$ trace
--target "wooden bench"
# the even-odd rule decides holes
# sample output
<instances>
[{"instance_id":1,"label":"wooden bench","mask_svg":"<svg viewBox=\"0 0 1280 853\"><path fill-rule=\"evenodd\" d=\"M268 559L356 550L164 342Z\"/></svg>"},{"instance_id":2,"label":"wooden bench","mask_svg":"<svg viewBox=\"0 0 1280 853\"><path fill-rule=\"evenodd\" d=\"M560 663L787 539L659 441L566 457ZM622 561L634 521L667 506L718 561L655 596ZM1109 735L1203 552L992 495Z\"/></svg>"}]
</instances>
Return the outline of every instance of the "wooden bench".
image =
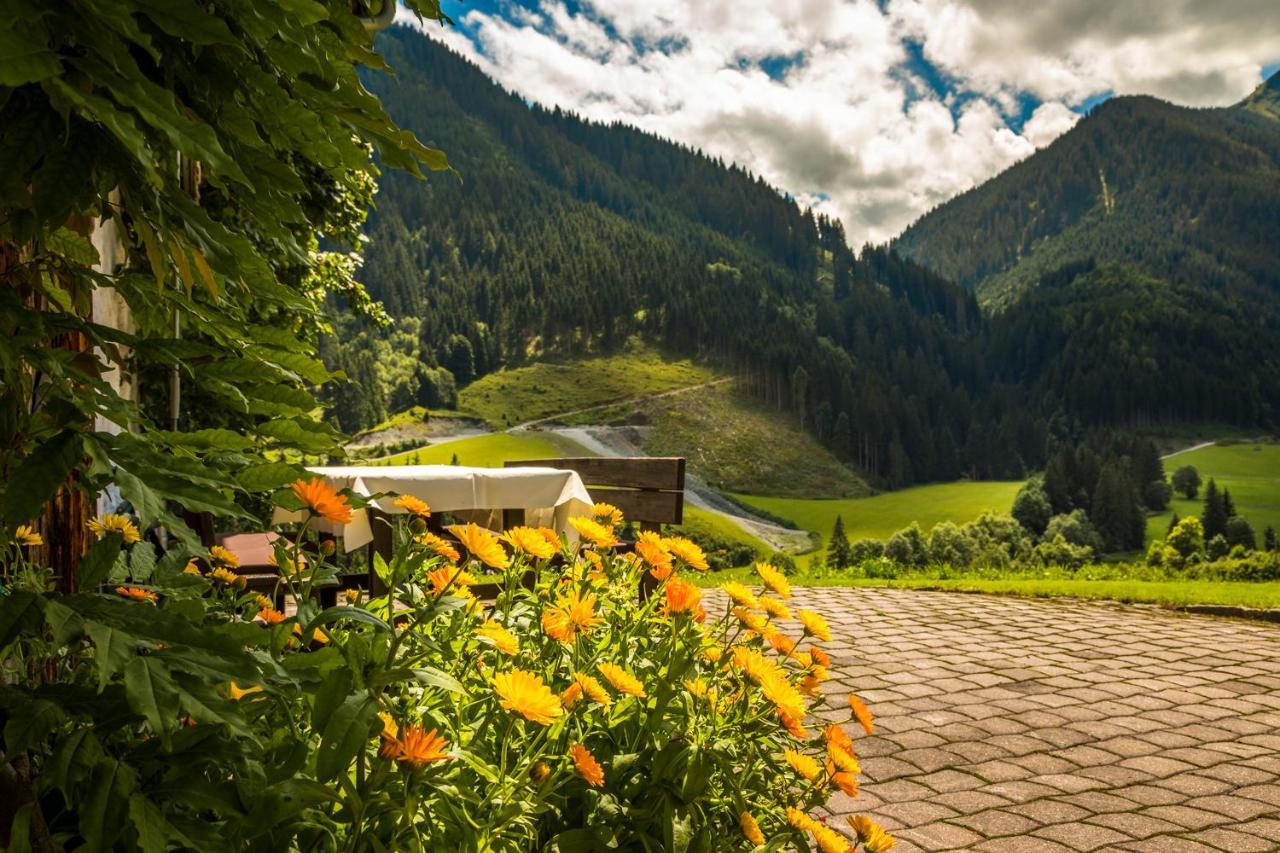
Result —
<instances>
[{"instance_id":1,"label":"wooden bench","mask_svg":"<svg viewBox=\"0 0 1280 853\"><path fill-rule=\"evenodd\" d=\"M681 457L569 457L552 459L507 461L504 467L546 467L577 472L595 500L611 504L621 510L626 520L636 524L642 530L660 531L662 524L680 524L683 520L685 473L685 459ZM517 510L508 512L503 525L509 527L522 521L524 511Z\"/></svg>"}]
</instances>

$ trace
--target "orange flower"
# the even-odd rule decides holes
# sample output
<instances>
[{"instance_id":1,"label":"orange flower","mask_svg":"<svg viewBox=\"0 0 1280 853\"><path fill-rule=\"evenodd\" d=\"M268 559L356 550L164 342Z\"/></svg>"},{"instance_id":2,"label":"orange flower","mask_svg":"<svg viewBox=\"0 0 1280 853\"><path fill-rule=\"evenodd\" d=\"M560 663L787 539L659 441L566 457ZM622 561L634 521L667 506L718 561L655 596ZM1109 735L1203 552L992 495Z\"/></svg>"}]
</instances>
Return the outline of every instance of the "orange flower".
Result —
<instances>
[{"instance_id":1,"label":"orange flower","mask_svg":"<svg viewBox=\"0 0 1280 853\"><path fill-rule=\"evenodd\" d=\"M239 557L233 552L222 546L215 545L209 548L209 554L210 561L215 567L230 568L238 568L240 565Z\"/></svg>"},{"instance_id":2,"label":"orange flower","mask_svg":"<svg viewBox=\"0 0 1280 853\"><path fill-rule=\"evenodd\" d=\"M548 527L540 527L535 529L557 552L562 548L563 543L558 532Z\"/></svg>"},{"instance_id":3,"label":"orange flower","mask_svg":"<svg viewBox=\"0 0 1280 853\"><path fill-rule=\"evenodd\" d=\"M779 712L779 716L783 725L793 737L799 740L807 740L809 736L809 732L803 725L802 720L782 712Z\"/></svg>"},{"instance_id":4,"label":"orange flower","mask_svg":"<svg viewBox=\"0 0 1280 853\"><path fill-rule=\"evenodd\" d=\"M860 765L856 758L848 749L841 745L828 743L828 757L832 766L842 771L855 774L860 773Z\"/></svg>"},{"instance_id":5,"label":"orange flower","mask_svg":"<svg viewBox=\"0 0 1280 853\"><path fill-rule=\"evenodd\" d=\"M796 646L795 641L788 636L775 629L765 634L766 641L778 652L785 655L790 655Z\"/></svg>"},{"instance_id":6,"label":"orange flower","mask_svg":"<svg viewBox=\"0 0 1280 853\"><path fill-rule=\"evenodd\" d=\"M578 636L587 634L604 620L596 614L597 595L591 593L583 594L575 590L568 596L559 598L555 606L543 612L542 623L545 633L561 642L570 643Z\"/></svg>"},{"instance_id":7,"label":"orange flower","mask_svg":"<svg viewBox=\"0 0 1280 853\"><path fill-rule=\"evenodd\" d=\"M583 689L580 683L575 682L559 694L560 701L564 709L571 711L583 697Z\"/></svg>"},{"instance_id":8,"label":"orange flower","mask_svg":"<svg viewBox=\"0 0 1280 853\"><path fill-rule=\"evenodd\" d=\"M588 517L571 517L569 522L582 538L590 542L598 548L603 549L610 548L618 542L611 528L605 526Z\"/></svg>"},{"instance_id":9,"label":"orange flower","mask_svg":"<svg viewBox=\"0 0 1280 853\"><path fill-rule=\"evenodd\" d=\"M546 779L551 773L551 768L546 762L538 761L533 764L530 768L529 773L531 780L536 783L540 783Z\"/></svg>"},{"instance_id":10,"label":"orange flower","mask_svg":"<svg viewBox=\"0 0 1280 853\"><path fill-rule=\"evenodd\" d=\"M637 697L645 697L645 691L642 683L636 678L621 667L609 662L599 664L598 669L610 684L619 692Z\"/></svg>"},{"instance_id":11,"label":"orange flower","mask_svg":"<svg viewBox=\"0 0 1280 853\"><path fill-rule=\"evenodd\" d=\"M379 757L394 760L400 753L400 744L398 738L399 728L391 714L385 711L378 714L383 725L379 735L381 742L378 753Z\"/></svg>"},{"instance_id":12,"label":"orange flower","mask_svg":"<svg viewBox=\"0 0 1280 853\"><path fill-rule=\"evenodd\" d=\"M692 568L703 571L707 570L709 566L703 551L695 542L683 537L670 537L663 540L669 551Z\"/></svg>"},{"instance_id":13,"label":"orange flower","mask_svg":"<svg viewBox=\"0 0 1280 853\"><path fill-rule=\"evenodd\" d=\"M418 535L416 541L430 550L437 555L442 557L451 562L457 562L460 558L460 553L451 543L439 536L428 531Z\"/></svg>"},{"instance_id":14,"label":"orange flower","mask_svg":"<svg viewBox=\"0 0 1280 853\"><path fill-rule=\"evenodd\" d=\"M867 735L873 734L873 720L872 715L868 707L859 698L854 695L850 694L848 700L854 716L864 729Z\"/></svg>"},{"instance_id":15,"label":"orange flower","mask_svg":"<svg viewBox=\"0 0 1280 853\"><path fill-rule=\"evenodd\" d=\"M469 587L475 583L476 579L469 573L455 566L443 566L427 573L427 578L437 596L443 595L446 591L451 595L461 598L468 598L472 596Z\"/></svg>"},{"instance_id":16,"label":"orange flower","mask_svg":"<svg viewBox=\"0 0 1280 853\"><path fill-rule=\"evenodd\" d=\"M741 830L744 837L751 843L758 846L765 844L765 838L756 820L749 812L744 811L739 814L739 821Z\"/></svg>"},{"instance_id":17,"label":"orange flower","mask_svg":"<svg viewBox=\"0 0 1280 853\"><path fill-rule=\"evenodd\" d=\"M844 836L819 822L809 830L821 853L850 853L852 848Z\"/></svg>"},{"instance_id":18,"label":"orange flower","mask_svg":"<svg viewBox=\"0 0 1280 853\"><path fill-rule=\"evenodd\" d=\"M323 479L317 477L310 480L298 480L291 484L291 488L296 497L313 513L329 522L344 524L350 523L352 519L352 510L345 496Z\"/></svg>"},{"instance_id":19,"label":"orange flower","mask_svg":"<svg viewBox=\"0 0 1280 853\"><path fill-rule=\"evenodd\" d=\"M825 642L829 642L832 636L827 622L820 614L809 610L800 610L797 614L807 633Z\"/></svg>"},{"instance_id":20,"label":"orange flower","mask_svg":"<svg viewBox=\"0 0 1280 853\"><path fill-rule=\"evenodd\" d=\"M494 688L502 707L519 714L531 721L543 725L549 725L562 715L563 710L559 699L543 682L537 675L518 669L500 673L494 677Z\"/></svg>"},{"instance_id":21,"label":"orange flower","mask_svg":"<svg viewBox=\"0 0 1280 853\"><path fill-rule=\"evenodd\" d=\"M814 826L822 826L815 819L799 809L794 807L787 807L787 813L788 823L794 828L806 831L811 831Z\"/></svg>"},{"instance_id":22,"label":"orange flower","mask_svg":"<svg viewBox=\"0 0 1280 853\"><path fill-rule=\"evenodd\" d=\"M592 508L592 516L611 527L614 527L622 523L624 519L622 511L615 506L604 502L596 502Z\"/></svg>"},{"instance_id":23,"label":"orange flower","mask_svg":"<svg viewBox=\"0 0 1280 853\"><path fill-rule=\"evenodd\" d=\"M596 678L584 673L574 673L575 682L592 702L607 708L613 702L610 696Z\"/></svg>"},{"instance_id":24,"label":"orange flower","mask_svg":"<svg viewBox=\"0 0 1280 853\"><path fill-rule=\"evenodd\" d=\"M436 728L427 733L422 726L415 725L405 725L401 731L398 741L398 748L395 760L416 770L430 762L446 760L453 757L448 751L448 742L437 734Z\"/></svg>"},{"instance_id":25,"label":"orange flower","mask_svg":"<svg viewBox=\"0 0 1280 853\"><path fill-rule=\"evenodd\" d=\"M842 727L836 724L829 724L824 729L824 735L828 748L837 747L842 749L852 754L853 744L852 738L846 733Z\"/></svg>"},{"instance_id":26,"label":"orange flower","mask_svg":"<svg viewBox=\"0 0 1280 853\"><path fill-rule=\"evenodd\" d=\"M121 586L116 588L116 593L122 596L133 600L154 602L158 600L158 595L154 592L136 587L128 586Z\"/></svg>"},{"instance_id":27,"label":"orange flower","mask_svg":"<svg viewBox=\"0 0 1280 853\"><path fill-rule=\"evenodd\" d=\"M129 517L119 514L104 514L101 518L88 520L87 525L89 530L97 536L102 537L112 533L120 533L125 544L140 542L141 536L137 528Z\"/></svg>"},{"instance_id":28,"label":"orange flower","mask_svg":"<svg viewBox=\"0 0 1280 853\"><path fill-rule=\"evenodd\" d=\"M519 651L519 643L517 638L509 631L495 621L487 620L476 632L477 636L487 639L500 651L507 655L516 655Z\"/></svg>"},{"instance_id":29,"label":"orange flower","mask_svg":"<svg viewBox=\"0 0 1280 853\"><path fill-rule=\"evenodd\" d=\"M359 603L361 595L361 590L357 588L343 590L343 596L346 604L353 606Z\"/></svg>"},{"instance_id":30,"label":"orange flower","mask_svg":"<svg viewBox=\"0 0 1280 853\"><path fill-rule=\"evenodd\" d=\"M17 527L14 535L13 544L30 547L35 546L40 546L44 544L43 536L37 532L33 526L24 524Z\"/></svg>"},{"instance_id":31,"label":"orange flower","mask_svg":"<svg viewBox=\"0 0 1280 853\"><path fill-rule=\"evenodd\" d=\"M549 559L557 553L557 549L550 542L535 529L523 526L510 528L502 537L515 548L537 559Z\"/></svg>"},{"instance_id":32,"label":"orange flower","mask_svg":"<svg viewBox=\"0 0 1280 853\"><path fill-rule=\"evenodd\" d=\"M581 744L573 744L568 751L577 771L588 784L597 787L604 786L604 776L602 768L587 748Z\"/></svg>"},{"instance_id":33,"label":"orange flower","mask_svg":"<svg viewBox=\"0 0 1280 853\"><path fill-rule=\"evenodd\" d=\"M812 781L821 771L820 765L815 758L787 748L784 752L784 758L795 772L807 780Z\"/></svg>"},{"instance_id":34,"label":"orange flower","mask_svg":"<svg viewBox=\"0 0 1280 853\"><path fill-rule=\"evenodd\" d=\"M825 650L817 646L811 646L810 651L813 661L819 665L826 667L830 667L831 661Z\"/></svg>"},{"instance_id":35,"label":"orange flower","mask_svg":"<svg viewBox=\"0 0 1280 853\"><path fill-rule=\"evenodd\" d=\"M411 514L424 519L429 518L431 514L430 506L427 502L413 495L401 495L394 500L393 504Z\"/></svg>"},{"instance_id":36,"label":"orange flower","mask_svg":"<svg viewBox=\"0 0 1280 853\"><path fill-rule=\"evenodd\" d=\"M763 562L757 562L755 566L757 572L766 586L782 598L791 599L791 588L788 580L782 573L770 564Z\"/></svg>"},{"instance_id":37,"label":"orange flower","mask_svg":"<svg viewBox=\"0 0 1280 853\"><path fill-rule=\"evenodd\" d=\"M636 542L635 550L645 562L652 567L653 573L658 579L662 580L669 576L673 569L672 556L659 543L649 540L642 539Z\"/></svg>"},{"instance_id":38,"label":"orange flower","mask_svg":"<svg viewBox=\"0 0 1280 853\"><path fill-rule=\"evenodd\" d=\"M757 598L746 585L735 581L729 581L721 584L720 588L732 600L741 607L754 609L759 607L759 602Z\"/></svg>"},{"instance_id":39,"label":"orange flower","mask_svg":"<svg viewBox=\"0 0 1280 853\"><path fill-rule=\"evenodd\" d=\"M700 605L701 597L701 590L697 587L676 577L668 580L665 587L666 607L668 613L696 613Z\"/></svg>"},{"instance_id":40,"label":"orange flower","mask_svg":"<svg viewBox=\"0 0 1280 853\"><path fill-rule=\"evenodd\" d=\"M287 618L285 614L271 607L266 607L261 609L255 618L265 624L269 625L281 623Z\"/></svg>"},{"instance_id":41,"label":"orange flower","mask_svg":"<svg viewBox=\"0 0 1280 853\"><path fill-rule=\"evenodd\" d=\"M497 538L492 532L473 523L464 525L452 525L447 528L462 544L472 556L494 569L504 570L510 565L509 557Z\"/></svg>"},{"instance_id":42,"label":"orange flower","mask_svg":"<svg viewBox=\"0 0 1280 853\"><path fill-rule=\"evenodd\" d=\"M855 774L849 772L841 771L831 774L831 781L847 796L852 797L857 796L858 790L858 782Z\"/></svg>"}]
</instances>

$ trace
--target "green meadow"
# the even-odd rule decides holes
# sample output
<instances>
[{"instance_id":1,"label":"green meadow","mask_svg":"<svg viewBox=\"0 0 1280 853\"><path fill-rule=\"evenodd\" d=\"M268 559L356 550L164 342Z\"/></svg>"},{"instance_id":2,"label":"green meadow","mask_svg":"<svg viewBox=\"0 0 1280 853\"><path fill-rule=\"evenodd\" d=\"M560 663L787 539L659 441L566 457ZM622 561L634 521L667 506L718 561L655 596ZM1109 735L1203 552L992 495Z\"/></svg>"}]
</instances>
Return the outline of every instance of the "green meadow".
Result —
<instances>
[{"instance_id":1,"label":"green meadow","mask_svg":"<svg viewBox=\"0 0 1280 853\"><path fill-rule=\"evenodd\" d=\"M555 434L547 433L494 433L447 441L372 461L368 464L378 465L433 464L450 464L456 455L459 465L482 467L499 467L509 460L518 460L593 455L574 442Z\"/></svg>"},{"instance_id":2,"label":"green meadow","mask_svg":"<svg viewBox=\"0 0 1280 853\"><path fill-rule=\"evenodd\" d=\"M1238 514L1250 522L1258 536L1260 545L1264 529L1269 525L1280 531L1280 444L1266 443L1240 443L1209 447L1176 455L1165 460L1165 470L1170 476L1183 465L1192 465L1198 470L1204 485L1212 476L1220 487L1229 490ZM1148 541L1166 536L1173 511L1180 516L1200 515L1203 509L1203 484L1196 500L1173 499L1169 512L1149 516L1147 529Z\"/></svg>"}]
</instances>

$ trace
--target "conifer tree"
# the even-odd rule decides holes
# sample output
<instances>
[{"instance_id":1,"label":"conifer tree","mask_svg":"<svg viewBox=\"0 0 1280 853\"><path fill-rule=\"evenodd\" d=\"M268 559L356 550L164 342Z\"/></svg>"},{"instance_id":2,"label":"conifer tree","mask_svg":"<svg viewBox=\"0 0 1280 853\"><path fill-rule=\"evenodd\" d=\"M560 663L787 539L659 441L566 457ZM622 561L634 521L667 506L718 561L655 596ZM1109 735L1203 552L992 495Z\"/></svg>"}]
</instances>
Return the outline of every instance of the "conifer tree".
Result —
<instances>
[{"instance_id":1,"label":"conifer tree","mask_svg":"<svg viewBox=\"0 0 1280 853\"><path fill-rule=\"evenodd\" d=\"M842 518L838 514L828 543L827 564L832 568L840 569L848 567L851 561L850 549Z\"/></svg>"},{"instance_id":2,"label":"conifer tree","mask_svg":"<svg viewBox=\"0 0 1280 853\"><path fill-rule=\"evenodd\" d=\"M1201 517L1202 524L1206 541L1210 540L1219 535L1225 536L1227 519L1228 517L1222 495L1214 479L1210 477L1205 489L1204 508Z\"/></svg>"}]
</instances>

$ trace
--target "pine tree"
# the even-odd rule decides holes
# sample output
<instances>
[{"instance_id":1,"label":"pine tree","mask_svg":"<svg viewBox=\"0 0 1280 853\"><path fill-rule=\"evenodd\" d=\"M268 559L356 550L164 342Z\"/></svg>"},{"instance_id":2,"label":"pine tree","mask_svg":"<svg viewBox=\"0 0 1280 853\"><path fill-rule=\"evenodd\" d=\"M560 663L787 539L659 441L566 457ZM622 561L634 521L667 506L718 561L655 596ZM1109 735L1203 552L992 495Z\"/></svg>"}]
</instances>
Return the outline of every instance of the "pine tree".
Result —
<instances>
[{"instance_id":1,"label":"pine tree","mask_svg":"<svg viewBox=\"0 0 1280 853\"><path fill-rule=\"evenodd\" d=\"M1135 489L1122 462L1113 461L1103 465L1090 507L1090 518L1103 540L1104 549L1108 551L1120 551L1140 548L1144 537L1145 517Z\"/></svg>"},{"instance_id":2,"label":"pine tree","mask_svg":"<svg viewBox=\"0 0 1280 853\"><path fill-rule=\"evenodd\" d=\"M850 564L850 549L842 518L838 514L828 543L827 562L831 568L840 569L847 568Z\"/></svg>"},{"instance_id":3,"label":"pine tree","mask_svg":"<svg viewBox=\"0 0 1280 853\"><path fill-rule=\"evenodd\" d=\"M1222 495L1214 479L1210 478L1205 489L1204 508L1201 517L1206 542L1217 536L1225 536L1226 530L1227 514Z\"/></svg>"},{"instance_id":4,"label":"pine tree","mask_svg":"<svg viewBox=\"0 0 1280 853\"><path fill-rule=\"evenodd\" d=\"M1268 526L1264 533L1264 548L1269 552L1273 552L1278 550L1277 532L1272 526Z\"/></svg>"},{"instance_id":5,"label":"pine tree","mask_svg":"<svg viewBox=\"0 0 1280 853\"><path fill-rule=\"evenodd\" d=\"M1232 498L1228 489L1224 487L1222 491L1222 500L1224 515L1229 519L1237 515L1236 509Z\"/></svg>"}]
</instances>

